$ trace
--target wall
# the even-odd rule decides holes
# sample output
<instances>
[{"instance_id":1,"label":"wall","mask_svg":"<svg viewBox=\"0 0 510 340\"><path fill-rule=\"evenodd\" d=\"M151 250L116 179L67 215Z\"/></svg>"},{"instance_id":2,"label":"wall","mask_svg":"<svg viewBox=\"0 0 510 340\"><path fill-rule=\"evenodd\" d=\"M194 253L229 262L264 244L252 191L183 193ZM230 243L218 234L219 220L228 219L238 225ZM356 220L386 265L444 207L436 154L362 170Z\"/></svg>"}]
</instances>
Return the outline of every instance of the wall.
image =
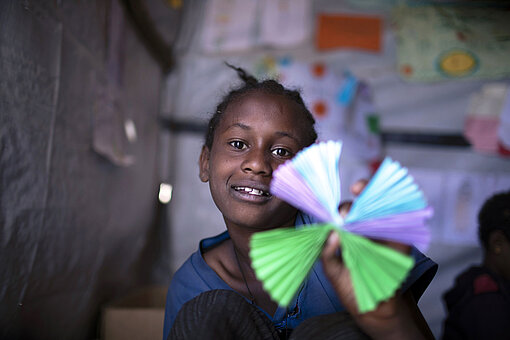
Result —
<instances>
[{"instance_id":1,"label":"wall","mask_svg":"<svg viewBox=\"0 0 510 340\"><path fill-rule=\"evenodd\" d=\"M75 339L94 339L101 304L119 296L138 286L157 282L153 274L157 245L155 225L158 178L158 116L161 70L144 49L116 1L48 1L0 1L0 327L0 338ZM136 125L138 138L134 144L112 142L134 158L134 164L120 167L94 151L93 144L101 127L109 128L115 136L122 136L122 119L130 118ZM112 12L119 16L116 46L112 39ZM104 97L105 90L113 82L117 101ZM113 137L107 133L102 136L111 142ZM111 105L119 103L122 107L112 109Z\"/></svg>"}]
</instances>

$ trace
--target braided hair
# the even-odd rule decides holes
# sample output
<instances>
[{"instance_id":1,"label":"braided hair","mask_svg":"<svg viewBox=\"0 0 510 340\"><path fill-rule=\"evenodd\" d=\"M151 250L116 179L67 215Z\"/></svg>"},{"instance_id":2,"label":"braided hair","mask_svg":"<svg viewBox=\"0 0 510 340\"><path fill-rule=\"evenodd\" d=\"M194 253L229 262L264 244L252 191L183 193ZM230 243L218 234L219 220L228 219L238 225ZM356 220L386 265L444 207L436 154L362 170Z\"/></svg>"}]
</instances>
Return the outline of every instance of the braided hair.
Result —
<instances>
[{"instance_id":1,"label":"braided hair","mask_svg":"<svg viewBox=\"0 0 510 340\"><path fill-rule=\"evenodd\" d=\"M240 79L244 81L244 85L229 92L217 106L215 112L210 119L208 125L205 137L205 146L211 149L213 143L215 131L221 119L223 114L231 103L237 100L250 92L261 91L271 94L283 96L298 104L301 108L300 113L302 113L308 126L306 140L307 146L315 142L317 135L315 128L315 120L303 101L299 91L295 90L289 90L275 80L270 79L259 82L256 78L246 72L244 69L225 63L229 67L236 71Z\"/></svg>"},{"instance_id":2,"label":"braided hair","mask_svg":"<svg viewBox=\"0 0 510 340\"><path fill-rule=\"evenodd\" d=\"M496 230L501 230L510 242L510 191L506 191L494 195L487 200L483 205L478 215L479 230L479 237L485 249L488 249L488 242L490 233Z\"/></svg>"}]
</instances>

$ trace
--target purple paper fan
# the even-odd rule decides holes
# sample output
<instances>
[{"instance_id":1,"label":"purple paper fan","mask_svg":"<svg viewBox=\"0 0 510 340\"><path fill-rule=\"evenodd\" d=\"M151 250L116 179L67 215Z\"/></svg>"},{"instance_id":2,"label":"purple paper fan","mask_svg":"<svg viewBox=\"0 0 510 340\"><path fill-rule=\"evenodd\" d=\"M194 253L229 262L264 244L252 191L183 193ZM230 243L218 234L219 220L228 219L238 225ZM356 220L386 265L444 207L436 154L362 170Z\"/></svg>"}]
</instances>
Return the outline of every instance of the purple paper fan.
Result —
<instances>
[{"instance_id":1,"label":"purple paper fan","mask_svg":"<svg viewBox=\"0 0 510 340\"><path fill-rule=\"evenodd\" d=\"M384 217L367 220L358 221L346 224L344 227L348 231L370 238L389 241L393 241L415 246L422 251L425 251L430 241L430 232L425 223L425 219L430 218L433 214L433 209L430 207L406 213L397 214Z\"/></svg>"}]
</instances>

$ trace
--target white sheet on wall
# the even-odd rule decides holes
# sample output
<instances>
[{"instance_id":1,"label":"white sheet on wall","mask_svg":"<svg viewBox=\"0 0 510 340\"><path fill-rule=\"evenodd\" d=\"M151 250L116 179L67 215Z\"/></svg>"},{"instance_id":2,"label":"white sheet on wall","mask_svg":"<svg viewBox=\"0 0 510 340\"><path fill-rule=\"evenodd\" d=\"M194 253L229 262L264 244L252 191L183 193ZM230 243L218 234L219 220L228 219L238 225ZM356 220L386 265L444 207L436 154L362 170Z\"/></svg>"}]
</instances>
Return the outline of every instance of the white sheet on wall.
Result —
<instances>
[{"instance_id":1,"label":"white sheet on wall","mask_svg":"<svg viewBox=\"0 0 510 340\"><path fill-rule=\"evenodd\" d=\"M478 245L478 228L477 215L484 202L495 193L510 189L510 175L484 173L483 174L468 172L451 171L445 174L445 201L444 203L445 211L443 223L443 232L442 239L443 243L462 245Z\"/></svg>"},{"instance_id":2,"label":"white sheet on wall","mask_svg":"<svg viewBox=\"0 0 510 340\"><path fill-rule=\"evenodd\" d=\"M243 51L264 45L279 47L287 47L297 45L307 40L312 32L312 4L310 0L265 0L261 1L247 0L211 0L207 2L206 11L202 33L202 48L205 53L222 53Z\"/></svg>"},{"instance_id":3,"label":"white sheet on wall","mask_svg":"<svg viewBox=\"0 0 510 340\"><path fill-rule=\"evenodd\" d=\"M258 1L246 0L211 0L207 3L204 23L202 31L202 44L205 52L230 52L248 49L252 47L256 44L256 37Z\"/></svg>"},{"instance_id":4,"label":"white sheet on wall","mask_svg":"<svg viewBox=\"0 0 510 340\"><path fill-rule=\"evenodd\" d=\"M510 189L510 176L503 172L491 173L485 173L469 171L460 171L436 169L430 169L410 167L409 171L424 193L430 206L434 209L434 215L428 222L432 236L432 242L460 246L479 246L477 215L485 200L496 193Z\"/></svg>"},{"instance_id":5,"label":"white sheet on wall","mask_svg":"<svg viewBox=\"0 0 510 340\"><path fill-rule=\"evenodd\" d=\"M260 24L260 43L275 46L284 47L296 45L301 43L310 37L312 22L312 5L310 0L264 0L263 2Z\"/></svg>"}]
</instances>

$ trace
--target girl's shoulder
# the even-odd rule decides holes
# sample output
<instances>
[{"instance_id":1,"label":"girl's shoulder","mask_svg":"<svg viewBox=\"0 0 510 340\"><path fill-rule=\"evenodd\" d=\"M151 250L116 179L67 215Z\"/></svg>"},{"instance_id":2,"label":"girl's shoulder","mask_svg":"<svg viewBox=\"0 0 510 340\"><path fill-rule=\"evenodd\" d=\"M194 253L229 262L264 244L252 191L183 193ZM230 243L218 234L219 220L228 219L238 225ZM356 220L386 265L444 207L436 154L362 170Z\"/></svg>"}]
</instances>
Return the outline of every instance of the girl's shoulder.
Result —
<instances>
[{"instance_id":1,"label":"girl's shoulder","mask_svg":"<svg viewBox=\"0 0 510 340\"><path fill-rule=\"evenodd\" d=\"M230 236L227 230L215 236L206 238L201 240L199 244L199 251L202 255L221 244L222 243L226 240L230 239Z\"/></svg>"}]
</instances>

